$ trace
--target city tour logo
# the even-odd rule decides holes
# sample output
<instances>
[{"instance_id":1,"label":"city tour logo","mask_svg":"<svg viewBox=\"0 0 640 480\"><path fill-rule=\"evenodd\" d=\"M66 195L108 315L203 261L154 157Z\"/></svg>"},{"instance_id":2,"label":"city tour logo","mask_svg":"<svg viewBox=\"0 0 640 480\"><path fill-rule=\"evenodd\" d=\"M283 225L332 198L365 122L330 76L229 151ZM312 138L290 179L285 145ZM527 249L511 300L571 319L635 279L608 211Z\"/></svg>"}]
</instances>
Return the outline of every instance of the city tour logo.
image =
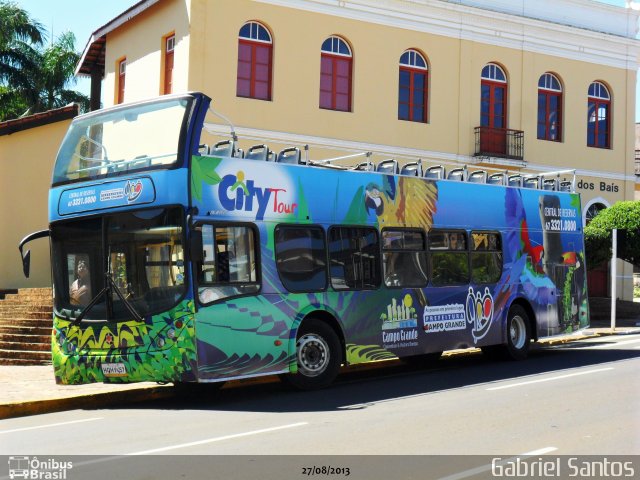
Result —
<instances>
[{"instance_id":1,"label":"city tour logo","mask_svg":"<svg viewBox=\"0 0 640 480\"><path fill-rule=\"evenodd\" d=\"M489 330L494 311L494 300L490 293L488 288L485 288L483 295L480 291L474 291L473 287L470 287L466 303L466 307L467 321L471 324L473 324L472 333L474 339L474 343L485 337Z\"/></svg>"},{"instance_id":2,"label":"city tour logo","mask_svg":"<svg viewBox=\"0 0 640 480\"><path fill-rule=\"evenodd\" d=\"M264 216L267 211L277 214L294 214L298 204L291 201L290 196L285 188L268 187L264 187L257 186L255 181L246 179L244 171L238 171L235 175L231 174L224 176L219 184L218 195L221 206L228 211L241 211L252 212L256 210L256 220L263 220Z\"/></svg>"}]
</instances>

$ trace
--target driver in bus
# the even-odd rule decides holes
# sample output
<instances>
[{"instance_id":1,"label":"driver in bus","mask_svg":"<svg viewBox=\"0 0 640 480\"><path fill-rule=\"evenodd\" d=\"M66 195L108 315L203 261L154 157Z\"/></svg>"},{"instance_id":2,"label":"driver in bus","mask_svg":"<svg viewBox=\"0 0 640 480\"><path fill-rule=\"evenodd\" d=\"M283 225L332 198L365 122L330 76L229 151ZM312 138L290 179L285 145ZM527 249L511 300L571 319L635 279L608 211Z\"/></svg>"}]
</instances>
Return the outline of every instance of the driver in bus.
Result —
<instances>
[{"instance_id":1,"label":"driver in bus","mask_svg":"<svg viewBox=\"0 0 640 480\"><path fill-rule=\"evenodd\" d=\"M77 263L75 272L76 276L76 280L71 284L69 293L71 304L76 305L85 306L90 302L91 298L90 274L87 262L85 260L81 260Z\"/></svg>"}]
</instances>

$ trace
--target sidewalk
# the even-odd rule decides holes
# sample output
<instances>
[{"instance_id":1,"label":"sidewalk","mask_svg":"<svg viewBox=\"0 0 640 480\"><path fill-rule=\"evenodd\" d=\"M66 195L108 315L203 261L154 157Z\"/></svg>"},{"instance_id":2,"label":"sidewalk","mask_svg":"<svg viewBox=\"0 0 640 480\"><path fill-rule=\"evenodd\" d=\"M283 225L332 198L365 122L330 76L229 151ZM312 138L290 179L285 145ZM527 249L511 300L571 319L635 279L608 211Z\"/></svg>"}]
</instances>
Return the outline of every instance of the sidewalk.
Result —
<instances>
[{"instance_id":1,"label":"sidewalk","mask_svg":"<svg viewBox=\"0 0 640 480\"><path fill-rule=\"evenodd\" d=\"M168 398L174 395L173 388L169 385L160 385L149 382L119 385L115 384L92 384L72 386L62 386L55 383L52 366L0 366L0 419L31 415L81 408L101 408L120 403L140 402L153 399ZM597 336L610 335L622 335L640 332L640 319L618 319L616 331L612 331L608 322L598 321L587 330L574 334L547 339L539 342L545 344L564 343ZM228 382L226 389L248 383L247 381ZM447 351L447 355L465 354L472 350Z\"/></svg>"}]
</instances>

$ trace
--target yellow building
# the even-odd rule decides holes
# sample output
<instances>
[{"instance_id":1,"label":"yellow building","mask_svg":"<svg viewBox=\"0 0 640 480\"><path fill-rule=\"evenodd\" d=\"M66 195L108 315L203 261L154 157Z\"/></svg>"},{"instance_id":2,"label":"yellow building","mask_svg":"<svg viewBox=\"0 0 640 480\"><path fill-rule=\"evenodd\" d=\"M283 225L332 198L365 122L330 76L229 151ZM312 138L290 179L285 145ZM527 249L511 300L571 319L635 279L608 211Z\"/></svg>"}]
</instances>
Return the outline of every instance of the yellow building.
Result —
<instances>
[{"instance_id":1,"label":"yellow building","mask_svg":"<svg viewBox=\"0 0 640 480\"><path fill-rule=\"evenodd\" d=\"M28 287L47 287L51 285L51 272L48 243L43 240L31 243L28 248L32 250L32 265L30 278L26 279L23 274L18 247L19 241L28 234L48 227L48 191L50 186L54 160L61 142L69 126L71 119L78 114L78 105L70 105L65 107L0 123L0 222L3 226L0 230L0 290Z\"/></svg>"},{"instance_id":2,"label":"yellow building","mask_svg":"<svg viewBox=\"0 0 640 480\"><path fill-rule=\"evenodd\" d=\"M310 145L310 158L319 159L347 153L372 151L374 162L394 156L401 164L421 158L425 164L440 164L449 169L467 165L469 170L509 171L534 174L576 168L576 189L583 195L583 216L620 200L633 199L639 186L634 157L634 116L636 73L638 66L637 11L584 0L402 0L338 2L319 0L142 0L94 32L85 49L77 73L91 75L94 106L102 87L104 107L178 91L200 90L212 96L214 108L232 120L245 150L255 143L268 143L275 151L287 145ZM9 158L27 158L15 152L31 142L33 130L0 138L3 189L13 192L8 198L23 198L24 190ZM3 278L0 288L23 286L11 247L21 235L46 226L45 207L40 206L41 218L26 216L24 228L10 238L3 238ZM59 125L38 128L39 158L46 154L46 164L53 158L66 123L58 133ZM228 136L229 126L212 114L208 120L208 145ZM631 287L631 269L624 268L617 289L629 298ZM46 269L34 259L35 284L48 285ZM2 219L14 218L9 202L3 202ZM46 193L51 169L46 169L41 190Z\"/></svg>"}]
</instances>

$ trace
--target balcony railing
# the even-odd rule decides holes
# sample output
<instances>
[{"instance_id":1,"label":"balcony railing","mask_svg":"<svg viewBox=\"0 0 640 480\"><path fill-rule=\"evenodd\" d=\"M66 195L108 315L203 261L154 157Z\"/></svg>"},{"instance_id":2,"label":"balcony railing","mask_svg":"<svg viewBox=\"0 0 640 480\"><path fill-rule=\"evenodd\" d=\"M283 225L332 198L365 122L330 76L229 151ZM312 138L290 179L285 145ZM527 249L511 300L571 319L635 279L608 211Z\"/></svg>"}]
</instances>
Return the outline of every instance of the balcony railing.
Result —
<instances>
[{"instance_id":1,"label":"balcony railing","mask_svg":"<svg viewBox=\"0 0 640 480\"><path fill-rule=\"evenodd\" d=\"M517 130L479 126L481 127L475 127L475 152L474 156L483 156L494 157L518 160L523 160L524 146L524 132Z\"/></svg>"}]
</instances>

